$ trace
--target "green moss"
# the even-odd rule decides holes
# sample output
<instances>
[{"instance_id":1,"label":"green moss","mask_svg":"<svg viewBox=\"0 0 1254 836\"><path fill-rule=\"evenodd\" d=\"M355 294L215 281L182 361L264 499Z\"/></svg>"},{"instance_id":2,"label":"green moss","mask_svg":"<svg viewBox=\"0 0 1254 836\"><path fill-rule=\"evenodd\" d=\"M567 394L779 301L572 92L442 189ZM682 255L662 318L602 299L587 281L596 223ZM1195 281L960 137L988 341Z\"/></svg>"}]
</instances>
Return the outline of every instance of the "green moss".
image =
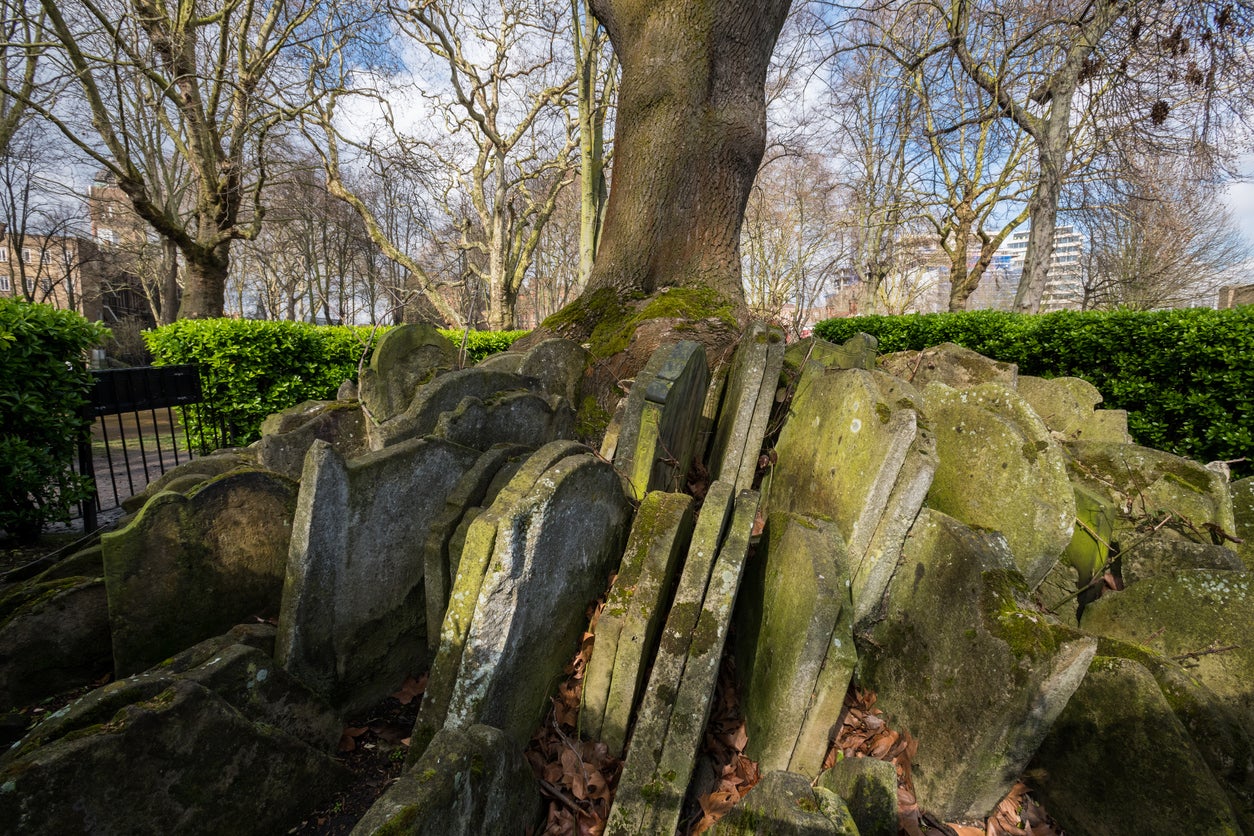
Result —
<instances>
[{"instance_id":1,"label":"green moss","mask_svg":"<svg viewBox=\"0 0 1254 836\"><path fill-rule=\"evenodd\" d=\"M397 836L413 832L418 814L418 806L406 806L390 819L381 827L374 832L376 836Z\"/></svg>"},{"instance_id":2,"label":"green moss","mask_svg":"<svg viewBox=\"0 0 1254 836\"><path fill-rule=\"evenodd\" d=\"M680 287L667 289L637 308L623 302L612 289L603 288L577 300L544 321L543 328L560 334L574 326L591 324L590 351L595 358L606 358L618 353L626 348L639 325L647 320L668 318L691 322L714 318L734 329L738 327L734 306L712 289L704 287Z\"/></svg>"},{"instance_id":3,"label":"green moss","mask_svg":"<svg viewBox=\"0 0 1254 836\"><path fill-rule=\"evenodd\" d=\"M59 595L89 580L83 577L68 578L24 585L11 592L0 600L0 626L6 625L19 611L30 613L37 612Z\"/></svg>"},{"instance_id":4,"label":"green moss","mask_svg":"<svg viewBox=\"0 0 1254 836\"><path fill-rule=\"evenodd\" d=\"M584 440L599 439L603 436L611 418L610 413L601 407L594 396L588 395L582 399L575 417L575 430L577 437Z\"/></svg>"},{"instance_id":5,"label":"green moss","mask_svg":"<svg viewBox=\"0 0 1254 836\"><path fill-rule=\"evenodd\" d=\"M819 813L819 807L812 797L801 797L796 800L797 807L803 811L810 813Z\"/></svg>"},{"instance_id":6,"label":"green moss","mask_svg":"<svg viewBox=\"0 0 1254 836\"><path fill-rule=\"evenodd\" d=\"M1020 602L1029 600L1029 589L1021 575L1009 569L994 569L982 573L983 586L980 598L981 617L986 629L1007 644L1016 658L1042 659L1052 655L1057 649L1058 644L1052 625L1047 622L1044 615L1024 608Z\"/></svg>"},{"instance_id":7,"label":"green moss","mask_svg":"<svg viewBox=\"0 0 1254 836\"><path fill-rule=\"evenodd\" d=\"M882 424L888 424L891 418L892 412L889 406L882 402L877 402L875 406L875 411Z\"/></svg>"}]
</instances>

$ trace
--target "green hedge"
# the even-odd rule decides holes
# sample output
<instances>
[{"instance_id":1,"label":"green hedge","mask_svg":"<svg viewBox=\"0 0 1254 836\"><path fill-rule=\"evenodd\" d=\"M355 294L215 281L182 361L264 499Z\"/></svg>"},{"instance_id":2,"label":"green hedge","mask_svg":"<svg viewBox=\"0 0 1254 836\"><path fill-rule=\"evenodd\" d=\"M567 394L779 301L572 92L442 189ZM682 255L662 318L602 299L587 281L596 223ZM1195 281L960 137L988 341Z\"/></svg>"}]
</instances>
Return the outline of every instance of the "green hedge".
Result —
<instances>
[{"instance_id":1,"label":"green hedge","mask_svg":"<svg viewBox=\"0 0 1254 836\"><path fill-rule=\"evenodd\" d=\"M212 320L180 320L144 334L155 365L194 364L200 367L206 397L223 423L230 444L246 444L258 439L261 422L269 415L309 399L332 399L344 379L355 379L363 354L368 358L374 344L387 329L364 326L318 326L301 322L220 319ZM466 350L472 362L504 349L527 332L470 332ZM194 413L184 415L190 432L197 438L199 431ZM459 348L464 332L442 331Z\"/></svg>"},{"instance_id":2,"label":"green hedge","mask_svg":"<svg viewBox=\"0 0 1254 836\"><path fill-rule=\"evenodd\" d=\"M860 330L878 337L880 353L929 347L945 342L956 343L998 360L1016 363L1023 374L1045 377L1076 376L1091 382L1104 395L1104 407L1128 409L1130 432L1137 443L1172 452L1200 461L1254 459L1254 305L1223 311L1202 309L1156 312L1064 312L1033 316L991 311L886 317L876 316L828 320L817 325L814 332L828 341L841 342ZM1234 477L1254 473L1252 461L1233 465Z\"/></svg>"},{"instance_id":3,"label":"green hedge","mask_svg":"<svg viewBox=\"0 0 1254 836\"><path fill-rule=\"evenodd\" d=\"M73 473L77 442L91 425L83 414L92 380L86 366L86 351L110 334L102 325L91 323L73 312L11 299L0 299L0 522L0 528L25 541L37 536L46 522L68 521L72 505L92 495L90 481Z\"/></svg>"}]
</instances>

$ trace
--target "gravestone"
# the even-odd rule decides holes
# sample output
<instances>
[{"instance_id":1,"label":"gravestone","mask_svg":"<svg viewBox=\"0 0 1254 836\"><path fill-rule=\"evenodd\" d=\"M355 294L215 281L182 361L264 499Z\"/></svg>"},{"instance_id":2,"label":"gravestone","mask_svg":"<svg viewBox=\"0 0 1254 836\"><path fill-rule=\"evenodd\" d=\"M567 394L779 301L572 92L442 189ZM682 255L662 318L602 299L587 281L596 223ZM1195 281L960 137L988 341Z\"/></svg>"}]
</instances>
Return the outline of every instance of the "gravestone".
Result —
<instances>
[{"instance_id":1,"label":"gravestone","mask_svg":"<svg viewBox=\"0 0 1254 836\"><path fill-rule=\"evenodd\" d=\"M582 384L586 368L591 356L587 350L573 341L557 338L550 338L541 342L522 354L516 371L519 375L536 381L541 391L564 398L566 402L576 409L581 402Z\"/></svg>"},{"instance_id":2,"label":"gravestone","mask_svg":"<svg viewBox=\"0 0 1254 836\"><path fill-rule=\"evenodd\" d=\"M920 806L947 820L978 820L989 814L1008 791L1082 679L1096 649L1096 640L1050 622L1030 605L1028 589L1001 534L978 532L939 512L925 508L907 538L903 563L891 585L886 619L875 627L860 655L859 684L876 692L887 723L907 730L921 742L912 763L914 785Z\"/></svg>"},{"instance_id":3,"label":"gravestone","mask_svg":"<svg viewBox=\"0 0 1254 836\"><path fill-rule=\"evenodd\" d=\"M418 836L476 836L522 832L540 820L541 800L533 774L518 745L498 729L478 724L465 729L441 729L414 767L401 775L374 804L351 832L356 836L403 833Z\"/></svg>"},{"instance_id":4,"label":"gravestone","mask_svg":"<svg viewBox=\"0 0 1254 836\"><path fill-rule=\"evenodd\" d=\"M427 324L405 324L390 329L381 336L372 353L369 365L361 370L357 392L362 404L374 424L382 423L404 413L416 391L440 374L457 367L457 349L432 326Z\"/></svg>"},{"instance_id":5,"label":"gravestone","mask_svg":"<svg viewBox=\"0 0 1254 836\"><path fill-rule=\"evenodd\" d=\"M523 746L542 719L553 684L576 649L586 623L586 609L603 591L621 556L633 512L619 476L609 464L588 453L564 458L545 471L528 498L505 509L498 527L493 552L482 582L450 702L447 723L459 728L481 721L495 726Z\"/></svg>"},{"instance_id":6,"label":"gravestone","mask_svg":"<svg viewBox=\"0 0 1254 836\"><path fill-rule=\"evenodd\" d=\"M452 581L456 573L450 558L450 548L454 534L469 510L481 506L488 498L489 490L497 476L510 461L520 463L530 451L521 445L499 444L491 447L480 455L473 466L465 472L446 498L444 505L432 519L423 543L424 584L425 588L428 649L434 654L439 642L439 626L443 621Z\"/></svg>"},{"instance_id":7,"label":"gravestone","mask_svg":"<svg viewBox=\"0 0 1254 836\"><path fill-rule=\"evenodd\" d=\"M257 446L258 457L262 466L296 481L300 479L306 454L314 440L322 440L331 444L342 457L348 459L366 453L365 419L359 404L337 401L307 401L266 418L261 427L262 436Z\"/></svg>"},{"instance_id":8,"label":"gravestone","mask_svg":"<svg viewBox=\"0 0 1254 836\"><path fill-rule=\"evenodd\" d=\"M1125 410L1096 410L1096 405L1102 402L1102 396L1093 384L1076 377L1062 377L1049 379L1027 376L1019 376L1017 390L1052 432L1062 441L1093 441L1127 443L1131 441L1126 428L1127 414Z\"/></svg>"},{"instance_id":9,"label":"gravestone","mask_svg":"<svg viewBox=\"0 0 1254 836\"><path fill-rule=\"evenodd\" d=\"M135 514L153 497L164 490L173 489L180 493L187 493L192 487L233 470L244 468L255 469L259 461L253 450L219 451L184 462L171 468L149 483L142 492L121 501L121 505L128 514ZM178 487L172 487L177 481Z\"/></svg>"},{"instance_id":10,"label":"gravestone","mask_svg":"<svg viewBox=\"0 0 1254 836\"><path fill-rule=\"evenodd\" d=\"M659 348L637 376L626 401L618 435L615 440L614 464L630 481L637 500L652 490L677 491L684 487L696 448L702 408L709 380L704 349L696 342L685 341Z\"/></svg>"},{"instance_id":11,"label":"gravestone","mask_svg":"<svg viewBox=\"0 0 1254 836\"><path fill-rule=\"evenodd\" d=\"M770 514L753 565L749 568L737 606L737 669L748 738L745 753L759 764L760 770L784 770L814 777L820 771L829 746L831 729L838 721L856 662L852 628L853 613L848 572L848 554L837 526L830 521L777 511Z\"/></svg>"},{"instance_id":12,"label":"gravestone","mask_svg":"<svg viewBox=\"0 0 1254 836\"><path fill-rule=\"evenodd\" d=\"M455 410L467 397L482 400L494 398L507 391L528 389L528 381L518 375L506 372L481 369L476 367L443 374L418 389L402 412L381 423L367 422L367 433L370 449L377 450L411 439L427 436L433 432L443 414Z\"/></svg>"},{"instance_id":13,"label":"gravestone","mask_svg":"<svg viewBox=\"0 0 1254 836\"><path fill-rule=\"evenodd\" d=\"M880 356L878 364L881 369L912 384L922 391L930 382L937 381L957 389L963 389L985 383L998 383L1014 389L1017 383L1018 371L1015 364L996 361L954 343L945 343L920 351L903 351Z\"/></svg>"},{"instance_id":14,"label":"gravestone","mask_svg":"<svg viewBox=\"0 0 1254 836\"><path fill-rule=\"evenodd\" d=\"M1254 572L1254 477L1250 477L1231 483L1230 492L1233 509L1235 534L1242 542L1236 545L1236 550L1248 571Z\"/></svg>"},{"instance_id":15,"label":"gravestone","mask_svg":"<svg viewBox=\"0 0 1254 836\"><path fill-rule=\"evenodd\" d=\"M861 623L877 610L898 561L906 533L922 505L936 466L933 438L920 421L917 394L909 384L879 372L856 370L832 370L811 361L803 371L795 391L788 421L776 446L778 457L767 487L767 508L834 519L847 543L855 619Z\"/></svg>"},{"instance_id":16,"label":"gravestone","mask_svg":"<svg viewBox=\"0 0 1254 836\"><path fill-rule=\"evenodd\" d=\"M220 633L252 617L278 614L286 560L296 502L297 484L277 474L258 470L234 470L208 481L186 495L166 491L156 495L124 529L101 536L115 668L119 677L140 671L197 642Z\"/></svg>"},{"instance_id":17,"label":"gravestone","mask_svg":"<svg viewBox=\"0 0 1254 836\"><path fill-rule=\"evenodd\" d=\"M484 451L495 444L522 444L537 447L553 440L574 437L574 414L563 397L521 390L503 392L483 398L466 397L452 410L442 413L430 436Z\"/></svg>"},{"instance_id":18,"label":"gravestone","mask_svg":"<svg viewBox=\"0 0 1254 836\"><path fill-rule=\"evenodd\" d=\"M720 480L711 484L696 524L675 597L662 631L659 647L631 736L622 778L607 824L606 834L672 832L677 825L681 806L695 763L698 745L708 717L710 701L747 548L758 499L756 492L743 490L732 503L733 485Z\"/></svg>"},{"instance_id":19,"label":"gravestone","mask_svg":"<svg viewBox=\"0 0 1254 836\"><path fill-rule=\"evenodd\" d=\"M524 743L538 722L551 682L569 659L579 632L586 626L585 607L604 589L610 573L617 565L630 520L630 509L619 478L610 465L587 453L582 444L554 441L532 454L488 508L469 524L427 689L412 736L411 764L440 728L486 722Z\"/></svg>"},{"instance_id":20,"label":"gravestone","mask_svg":"<svg viewBox=\"0 0 1254 836\"><path fill-rule=\"evenodd\" d=\"M924 408L935 432L939 463L926 501L929 507L943 512L971 526L1003 533L1019 569L1032 588L1041 583L1072 539L1077 506L1067 470L1067 456L1042 422L1013 390L998 384L983 384L960 390L934 382L923 391Z\"/></svg>"},{"instance_id":21,"label":"gravestone","mask_svg":"<svg viewBox=\"0 0 1254 836\"><path fill-rule=\"evenodd\" d=\"M805 776L783 771L771 771L717 823L711 831L714 836L860 836L860 831L844 802L832 792L822 787L813 787Z\"/></svg>"},{"instance_id":22,"label":"gravestone","mask_svg":"<svg viewBox=\"0 0 1254 836\"><path fill-rule=\"evenodd\" d=\"M619 570L596 625L593 651L584 674L580 718L581 731L591 739L605 743L613 755L621 758L631 717L666 613L667 597L693 529L692 497L655 491L645 496L637 512Z\"/></svg>"},{"instance_id":23,"label":"gravestone","mask_svg":"<svg viewBox=\"0 0 1254 836\"><path fill-rule=\"evenodd\" d=\"M873 335L858 333L839 346L815 336L808 337L789 344L785 351L784 368L792 373L793 378L798 376L808 361L816 362L830 369L853 369L874 370L876 366L878 341Z\"/></svg>"},{"instance_id":24,"label":"gravestone","mask_svg":"<svg viewBox=\"0 0 1254 836\"><path fill-rule=\"evenodd\" d=\"M826 788L844 800L858 829L859 836L897 836L899 824L896 766L891 762L868 757L846 757L818 777L817 786Z\"/></svg>"},{"instance_id":25,"label":"gravestone","mask_svg":"<svg viewBox=\"0 0 1254 836\"><path fill-rule=\"evenodd\" d=\"M414 439L346 462L327 442L315 441L306 459L287 568L276 655L282 665L336 705L347 710L368 706L398 686L408 674L421 670L427 654L422 546L429 524L443 507L447 495L479 457L479 452L440 440Z\"/></svg>"},{"instance_id":26,"label":"gravestone","mask_svg":"<svg viewBox=\"0 0 1254 836\"><path fill-rule=\"evenodd\" d=\"M762 445L778 385L784 350L784 336L781 330L754 322L741 338L730 367L708 460L711 480L729 481L737 491L752 488Z\"/></svg>"}]
</instances>

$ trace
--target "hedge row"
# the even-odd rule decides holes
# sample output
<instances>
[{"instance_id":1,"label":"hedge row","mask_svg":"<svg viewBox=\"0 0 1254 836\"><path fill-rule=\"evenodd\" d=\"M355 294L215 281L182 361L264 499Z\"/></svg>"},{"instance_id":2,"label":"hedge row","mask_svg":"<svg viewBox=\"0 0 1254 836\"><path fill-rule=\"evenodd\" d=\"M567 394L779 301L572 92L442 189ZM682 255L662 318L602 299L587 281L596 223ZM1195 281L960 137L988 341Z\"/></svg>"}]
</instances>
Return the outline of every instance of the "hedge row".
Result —
<instances>
[{"instance_id":1,"label":"hedge row","mask_svg":"<svg viewBox=\"0 0 1254 836\"><path fill-rule=\"evenodd\" d=\"M74 312L0 297L0 515L0 528L23 541L37 536L45 522L68 521L72 505L91 495L90 481L74 473L71 464L76 458L76 444L91 423L83 415L92 381L86 365L86 351L109 335L101 324L92 324Z\"/></svg>"},{"instance_id":2,"label":"hedge row","mask_svg":"<svg viewBox=\"0 0 1254 836\"><path fill-rule=\"evenodd\" d=\"M1045 377L1077 376L1094 384L1104 397L1103 407L1128 409L1130 431L1136 443L1172 452L1200 461L1254 459L1254 305L1223 311L1200 309L1157 312L1063 312L1033 316L991 311L886 317L875 316L827 320L816 326L815 334L837 343L861 331L877 336L881 353L922 349L946 342L956 343L998 360L1016 363L1023 374ZM1253 462L1234 463L1234 477L1254 473Z\"/></svg>"},{"instance_id":3,"label":"hedge row","mask_svg":"<svg viewBox=\"0 0 1254 836\"><path fill-rule=\"evenodd\" d=\"M369 354L386 327L356 326L318 326L301 322L220 319L212 320L180 320L144 334L155 365L194 364L200 367L205 395L233 444L246 444L258 438L262 421L269 415L309 399L332 399L344 379L356 380L360 363L369 361ZM467 341L468 363L505 349L526 332L470 332ZM460 348L464 332L445 331L441 332ZM199 430L194 414L184 416L194 437Z\"/></svg>"}]
</instances>

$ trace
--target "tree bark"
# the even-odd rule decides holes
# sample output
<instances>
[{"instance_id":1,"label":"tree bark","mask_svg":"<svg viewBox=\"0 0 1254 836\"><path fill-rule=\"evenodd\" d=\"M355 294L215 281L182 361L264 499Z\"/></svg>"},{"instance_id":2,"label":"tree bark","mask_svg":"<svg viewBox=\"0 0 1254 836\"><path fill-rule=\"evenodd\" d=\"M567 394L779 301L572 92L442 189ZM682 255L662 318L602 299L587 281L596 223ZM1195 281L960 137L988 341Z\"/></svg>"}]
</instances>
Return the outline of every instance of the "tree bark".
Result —
<instances>
[{"instance_id":1,"label":"tree bark","mask_svg":"<svg viewBox=\"0 0 1254 836\"><path fill-rule=\"evenodd\" d=\"M740 229L750 190L765 147L765 79L769 59L791 0L592 0L591 7L608 32L622 66L613 178L600 247L584 296L609 287L621 298L635 294L647 296L667 287L708 287L743 313L744 306L739 253Z\"/></svg>"},{"instance_id":2,"label":"tree bark","mask_svg":"<svg viewBox=\"0 0 1254 836\"><path fill-rule=\"evenodd\" d=\"M225 289L229 266L229 239L211 250L192 253L184 252L187 263L187 280L178 317L186 319L218 318L224 315Z\"/></svg>"}]
</instances>

